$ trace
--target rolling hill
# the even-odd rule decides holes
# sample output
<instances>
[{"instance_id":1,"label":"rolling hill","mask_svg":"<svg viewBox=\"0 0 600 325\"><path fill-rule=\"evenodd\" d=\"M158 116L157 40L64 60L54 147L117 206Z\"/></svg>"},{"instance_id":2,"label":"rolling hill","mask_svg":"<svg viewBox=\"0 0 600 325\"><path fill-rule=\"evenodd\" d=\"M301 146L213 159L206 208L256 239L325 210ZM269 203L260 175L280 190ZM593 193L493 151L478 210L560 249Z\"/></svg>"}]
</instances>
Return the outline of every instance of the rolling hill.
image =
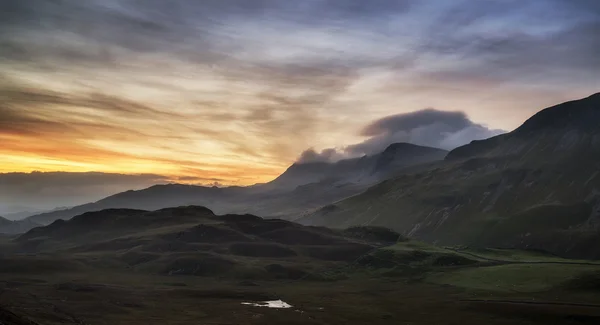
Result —
<instances>
[{"instance_id":1,"label":"rolling hill","mask_svg":"<svg viewBox=\"0 0 600 325\"><path fill-rule=\"evenodd\" d=\"M236 277L245 272L249 277L270 278L299 278L308 276L316 267L328 267L337 263L352 261L375 248L396 243L401 237L398 233L385 229L364 227L341 231L306 226L279 219L264 219L251 215L216 215L209 209L197 206L187 206L153 211L126 209L112 209L86 213L75 217L68 221L58 220L47 226L32 229L14 240L18 252L42 254L64 253L70 256L97 256L108 259L113 263L123 263L141 271L146 270L155 273L174 275L223 276L229 273Z\"/></svg>"},{"instance_id":2,"label":"rolling hill","mask_svg":"<svg viewBox=\"0 0 600 325\"><path fill-rule=\"evenodd\" d=\"M374 186L362 193L302 217L299 221L305 224L343 228L352 225L377 225L390 227L406 235L441 244L461 244L485 246L499 246L546 250L553 253L573 257L600 257L600 93L586 98L561 104L541 111L512 132L485 140L477 141L451 151L443 162L430 164L428 168L410 171Z\"/></svg>"},{"instance_id":3,"label":"rolling hill","mask_svg":"<svg viewBox=\"0 0 600 325\"><path fill-rule=\"evenodd\" d=\"M381 227L356 227L338 230L303 225L284 220L266 219L251 215L216 215L205 207L188 206L152 211L125 209L112 209L85 213L66 221L58 220L48 226L36 228L18 237L0 239L0 275L2 279L0 313L0 323L17 325L28 324L160 324L166 322L180 324L246 324L248 319L257 324L389 324L401 319L411 323L442 324L450 320L457 324L516 324L565 323L596 324L600 317L598 289L600 264L594 261L568 260L537 252L514 250L442 247L406 239L398 233ZM284 302L291 308L271 310L264 305L276 301Z\"/></svg>"}]
</instances>

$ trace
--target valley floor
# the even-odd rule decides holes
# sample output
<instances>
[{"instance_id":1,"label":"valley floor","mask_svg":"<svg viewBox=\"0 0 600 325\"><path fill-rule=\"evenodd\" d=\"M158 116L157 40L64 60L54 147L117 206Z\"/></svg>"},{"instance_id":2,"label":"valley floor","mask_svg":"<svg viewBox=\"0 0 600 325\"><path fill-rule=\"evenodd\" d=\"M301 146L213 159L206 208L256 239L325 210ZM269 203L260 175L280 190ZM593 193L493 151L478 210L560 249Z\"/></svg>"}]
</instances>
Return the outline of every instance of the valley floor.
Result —
<instances>
[{"instance_id":1,"label":"valley floor","mask_svg":"<svg viewBox=\"0 0 600 325\"><path fill-rule=\"evenodd\" d=\"M134 271L112 270L107 266L81 271L48 273L41 270L14 272L4 269L0 276L0 323L10 325L33 324L3 321L2 310L8 311L39 324L129 324L423 324L600 324L600 266L592 265L544 263L539 255L534 264L529 264L521 252L508 255L506 251L469 252L468 253L479 256L505 256L507 263L461 265L422 269L415 268L411 273L403 269L370 267L345 269L346 279L334 281L284 280L252 281L229 278L140 274ZM402 261L407 251L411 255L437 252L445 255L448 250L406 243L393 246L388 250L400 254L395 261ZM272 309L241 304L280 299L294 307L287 309ZM550 262L560 262L552 257ZM520 263L508 263L518 259ZM464 252L454 255L460 257Z\"/></svg>"},{"instance_id":2,"label":"valley floor","mask_svg":"<svg viewBox=\"0 0 600 325\"><path fill-rule=\"evenodd\" d=\"M2 304L14 313L27 317L41 324L276 324L533 324L596 323L600 318L600 305L593 304L597 297L569 296L561 292L526 295L480 291L470 291L448 286L441 286L424 283L407 283L403 280L358 278L330 283L300 282L283 284L275 282L258 283L257 287L241 287L239 283L202 278L130 277L120 274L87 277L61 276L50 279L41 277L34 278L12 277L6 282L1 296ZM294 307L289 309L272 309L242 305L242 302L266 300L280 298ZM589 303L572 304L570 299L583 299Z\"/></svg>"}]
</instances>

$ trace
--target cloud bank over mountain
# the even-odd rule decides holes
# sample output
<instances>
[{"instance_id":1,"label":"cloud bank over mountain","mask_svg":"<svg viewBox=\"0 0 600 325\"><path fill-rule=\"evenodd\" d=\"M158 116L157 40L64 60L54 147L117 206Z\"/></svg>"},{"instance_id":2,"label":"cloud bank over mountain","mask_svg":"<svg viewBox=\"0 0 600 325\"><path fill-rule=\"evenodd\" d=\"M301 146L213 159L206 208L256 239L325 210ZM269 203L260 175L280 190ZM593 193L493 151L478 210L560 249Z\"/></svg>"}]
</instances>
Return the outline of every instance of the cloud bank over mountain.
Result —
<instances>
[{"instance_id":1,"label":"cloud bank over mountain","mask_svg":"<svg viewBox=\"0 0 600 325\"><path fill-rule=\"evenodd\" d=\"M303 152L298 159L299 163L316 162L333 162L341 159L375 154L381 152L392 143L405 142L425 146L440 148L450 150L469 143L474 140L486 139L506 132L502 130L492 129L480 124L471 121L464 112L457 111L453 112L430 109L425 109L409 113L397 114L381 118L369 124L362 129L360 135L368 138L362 142L341 148L329 148L318 152L311 148Z\"/></svg>"}]
</instances>

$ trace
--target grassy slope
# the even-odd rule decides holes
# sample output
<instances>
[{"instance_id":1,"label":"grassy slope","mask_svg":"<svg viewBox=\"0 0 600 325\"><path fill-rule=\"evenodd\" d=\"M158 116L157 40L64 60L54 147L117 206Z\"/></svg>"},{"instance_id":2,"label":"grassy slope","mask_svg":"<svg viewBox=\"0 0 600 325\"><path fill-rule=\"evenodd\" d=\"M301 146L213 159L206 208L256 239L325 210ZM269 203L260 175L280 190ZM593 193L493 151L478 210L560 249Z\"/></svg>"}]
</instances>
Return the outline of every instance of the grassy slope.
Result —
<instances>
[{"instance_id":1,"label":"grassy slope","mask_svg":"<svg viewBox=\"0 0 600 325\"><path fill-rule=\"evenodd\" d=\"M546 291L557 288L585 275L600 271L600 266L576 265L542 264L508 264L493 266L472 268L431 274L426 281L434 283L450 285L463 288L493 291L525 293L539 292Z\"/></svg>"},{"instance_id":2,"label":"grassy slope","mask_svg":"<svg viewBox=\"0 0 600 325\"><path fill-rule=\"evenodd\" d=\"M407 241L379 250L395 252L391 254L378 254L396 263L387 266L391 268L407 265L420 270L423 281L430 283L440 284L472 290L481 290L493 292L514 293L530 293L550 291L564 287L579 279L587 279L591 283L600 280L600 262L592 262L584 260L571 260L537 252L506 249L464 249L446 248L415 241ZM445 264L439 264L440 257L444 257Z\"/></svg>"},{"instance_id":3,"label":"grassy slope","mask_svg":"<svg viewBox=\"0 0 600 325\"><path fill-rule=\"evenodd\" d=\"M597 203L584 202L600 185L600 177L591 177L596 166L552 166L547 168L529 167L505 159L486 158L471 162L448 162L428 171L402 175L398 178L381 183L362 194L337 203L329 213L317 212L302 219L302 223L338 227L369 224L390 227L404 234L425 240L448 244L464 244L484 246L506 245L510 247L543 246L554 243L563 244L558 246L550 246L550 251L568 256L578 253L567 249L575 246L573 230L582 231L584 237L598 235L594 228L584 227ZM573 257L600 258L600 249ZM529 233L534 233L529 242L520 240Z\"/></svg>"},{"instance_id":4,"label":"grassy slope","mask_svg":"<svg viewBox=\"0 0 600 325\"><path fill-rule=\"evenodd\" d=\"M486 259L510 262L529 262L533 263L542 262L549 262L582 263L582 264L589 263L598 263L600 266L600 261L596 262L592 262L588 260L579 260L567 259L541 252L510 249L486 248L473 248L469 249L460 249L458 252L476 255Z\"/></svg>"},{"instance_id":5,"label":"grassy slope","mask_svg":"<svg viewBox=\"0 0 600 325\"><path fill-rule=\"evenodd\" d=\"M15 241L5 238L1 245L5 253L0 262L0 305L43 324L270 324L384 324L407 323L430 324L532 324L531 315L560 323L575 314L592 324L600 319L600 307L577 311L571 305L503 306L499 315L495 306L484 303L490 311L472 307L472 299L518 300L549 300L556 302L600 303L600 266L592 265L537 264L574 262L551 256L521 251L492 249L480 250L437 246L412 240L408 241L385 229L373 228L356 228L342 231L302 226L285 221L265 220L252 216L216 216L200 207L185 207L155 212L113 210L100 215L88 215L34 231ZM281 299L295 306L290 310L267 310L241 305L242 302ZM31 249L43 237L43 251ZM90 227L83 227L92 216L94 224ZM18 254L21 249L35 254ZM506 310L518 309L523 315Z\"/></svg>"},{"instance_id":6,"label":"grassy slope","mask_svg":"<svg viewBox=\"0 0 600 325\"><path fill-rule=\"evenodd\" d=\"M370 224L390 227L406 235L432 242L486 246L502 246L539 249L544 248L554 253L577 258L600 258L600 233L597 226L600 222L600 173L597 168L600 157L600 128L590 120L600 115L600 96L596 95L582 100L563 104L546 110L529 120L520 128L508 134L476 142L452 151L446 161L430 165L424 170L414 170L377 185L361 194L337 203L327 210L318 211L301 219L303 223L337 227Z\"/></svg>"},{"instance_id":7,"label":"grassy slope","mask_svg":"<svg viewBox=\"0 0 600 325\"><path fill-rule=\"evenodd\" d=\"M126 270L140 274L157 274L213 276L241 279L297 279L301 278L324 279L321 270L338 267L385 243L396 241L400 235L390 230L364 227L342 231L309 227L282 220L266 220L250 215L234 215L216 216L209 210L199 207L182 207L151 212L135 210L107 210L95 213L87 213L67 221L57 222L49 226L32 230L12 242L13 246L26 253L36 253L37 257L7 259L6 263L24 269L28 262L35 266L45 259L69 259L76 262L71 268L93 268L107 270ZM328 279L337 275L325 275Z\"/></svg>"}]
</instances>

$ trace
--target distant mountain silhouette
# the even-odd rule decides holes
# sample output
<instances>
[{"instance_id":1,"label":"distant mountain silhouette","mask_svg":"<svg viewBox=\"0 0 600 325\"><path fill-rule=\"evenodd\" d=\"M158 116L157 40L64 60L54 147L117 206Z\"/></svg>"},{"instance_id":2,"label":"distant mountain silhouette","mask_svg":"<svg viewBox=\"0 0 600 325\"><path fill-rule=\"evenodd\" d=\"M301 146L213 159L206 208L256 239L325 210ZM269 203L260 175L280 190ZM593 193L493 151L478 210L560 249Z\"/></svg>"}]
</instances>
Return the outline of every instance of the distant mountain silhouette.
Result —
<instances>
[{"instance_id":1,"label":"distant mountain silhouette","mask_svg":"<svg viewBox=\"0 0 600 325\"><path fill-rule=\"evenodd\" d=\"M40 226L41 225L29 220L24 220L14 221L6 219L7 218L0 217L0 234L17 234L22 233L32 228Z\"/></svg>"},{"instance_id":2,"label":"distant mountain silhouette","mask_svg":"<svg viewBox=\"0 0 600 325\"><path fill-rule=\"evenodd\" d=\"M300 221L306 224L335 227L369 224L390 227L407 235L441 243L544 249L557 254L579 257L600 257L600 93L590 97L557 105L541 111L512 132L485 140L477 141L451 151L444 161L431 164L425 168L410 170L395 178L369 188L365 192L303 217Z\"/></svg>"},{"instance_id":3,"label":"distant mountain silhouette","mask_svg":"<svg viewBox=\"0 0 600 325\"><path fill-rule=\"evenodd\" d=\"M93 203L86 204L67 209L30 216L27 220L42 224L49 224L58 219L67 219L87 212L108 209L133 209L154 210L177 206L198 205L209 207L218 214L235 213L250 213L271 217L292 218L304 212L359 193L369 186L392 176L396 172L404 168L420 164L444 159L448 151L439 149L419 146L405 143L392 144L382 153L371 156L344 160L334 163L315 163L295 164L290 167L279 177L268 183L247 187L209 187L177 184L157 185L143 190L122 192Z\"/></svg>"}]
</instances>

